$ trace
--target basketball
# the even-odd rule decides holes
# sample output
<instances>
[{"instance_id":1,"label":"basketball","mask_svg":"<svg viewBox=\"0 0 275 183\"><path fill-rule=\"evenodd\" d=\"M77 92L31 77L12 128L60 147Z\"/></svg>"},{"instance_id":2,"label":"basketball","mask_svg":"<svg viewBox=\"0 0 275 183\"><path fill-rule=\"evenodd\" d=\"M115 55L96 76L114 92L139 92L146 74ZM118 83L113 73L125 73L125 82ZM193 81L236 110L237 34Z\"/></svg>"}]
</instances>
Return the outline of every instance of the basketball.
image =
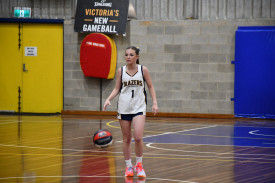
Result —
<instances>
[{"instance_id":1,"label":"basketball","mask_svg":"<svg viewBox=\"0 0 275 183\"><path fill-rule=\"evenodd\" d=\"M113 140L112 137L112 135L110 131L103 129L99 129L101 130L96 131L93 137L93 141L95 146L98 147L102 148L107 147L111 145Z\"/></svg>"}]
</instances>

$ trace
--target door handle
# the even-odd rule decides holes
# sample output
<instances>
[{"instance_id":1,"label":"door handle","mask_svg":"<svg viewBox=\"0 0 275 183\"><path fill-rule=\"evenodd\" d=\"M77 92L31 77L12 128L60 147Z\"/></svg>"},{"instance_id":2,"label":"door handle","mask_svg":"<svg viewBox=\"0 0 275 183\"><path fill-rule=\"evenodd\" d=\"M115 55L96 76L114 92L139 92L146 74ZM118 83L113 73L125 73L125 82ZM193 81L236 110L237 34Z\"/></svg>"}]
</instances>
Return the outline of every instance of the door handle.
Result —
<instances>
[{"instance_id":1,"label":"door handle","mask_svg":"<svg viewBox=\"0 0 275 183\"><path fill-rule=\"evenodd\" d=\"M27 65L23 64L23 71L25 72L29 71L26 69L26 66Z\"/></svg>"}]
</instances>

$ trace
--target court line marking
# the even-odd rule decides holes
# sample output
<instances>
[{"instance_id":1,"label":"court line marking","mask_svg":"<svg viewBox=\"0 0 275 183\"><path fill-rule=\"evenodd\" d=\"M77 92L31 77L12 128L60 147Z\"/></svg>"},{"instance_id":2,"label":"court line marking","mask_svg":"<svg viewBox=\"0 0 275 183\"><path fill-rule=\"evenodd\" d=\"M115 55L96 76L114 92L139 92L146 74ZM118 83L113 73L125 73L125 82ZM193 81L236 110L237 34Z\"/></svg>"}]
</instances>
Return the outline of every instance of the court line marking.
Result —
<instances>
[{"instance_id":1,"label":"court line marking","mask_svg":"<svg viewBox=\"0 0 275 183\"><path fill-rule=\"evenodd\" d=\"M9 144L0 144L0 146L12 147L23 148L37 149L46 150L66 151L83 152L101 152L99 153L107 152L118 153L122 153L124 152L119 152L107 151L103 150L103 149L99 151L100 150L86 150L68 149L50 148L40 147L24 146ZM225 153L209 152L191 151L182 150L170 149L159 148L160 149L162 150L177 151L186 152L206 154L220 154L224 155L229 154L237 154L235 153ZM185 155L170 154L166 154L144 153L143 154L151 155L155 155L162 156L160 155L169 156L183 156ZM260 156L275 156L275 155L261 154L240 154L243 155ZM162 143L148 143L151 144L164 144ZM154 148L158 149L158 148L158 147L154 147L149 145L151 147L149 148ZM146 145L148 148L147 144ZM134 154L136 153L131 153ZM199 155L198 157L200 157Z\"/></svg>"},{"instance_id":2,"label":"court line marking","mask_svg":"<svg viewBox=\"0 0 275 183\"><path fill-rule=\"evenodd\" d=\"M151 144L159 144L159 143L150 143L146 144L147 147L161 150L177 151L184 152L196 153L209 154L213 154L228 155L236 154L239 155L244 155L259 156L275 156L275 155L261 154L249 154L233 153L224 153L212 152L208 152L194 151L180 150L174 149L162 148L151 146ZM162 144L161 142L160 145L161 144Z\"/></svg>"},{"instance_id":3,"label":"court line marking","mask_svg":"<svg viewBox=\"0 0 275 183\"><path fill-rule=\"evenodd\" d=\"M146 121L145 125L148 124L152 124L157 125L159 126L160 124L163 125L171 126L172 124L182 126L205 126L205 124L192 124L188 123L188 124L177 122L169 122L169 124L164 123L160 123L148 122ZM119 128L120 130L120 126L115 126L110 124L116 122L120 122L117 120L112 120L114 121L110 121L105 124L108 126L114 128ZM218 126L231 127L233 126L227 125L215 125Z\"/></svg>"},{"instance_id":4,"label":"court line marking","mask_svg":"<svg viewBox=\"0 0 275 183\"><path fill-rule=\"evenodd\" d=\"M164 150L175 151L188 152L199 153L216 154L219 156L205 156L189 155L179 155L181 156L185 156L198 157L209 158L213 158L230 159L234 158L241 159L258 160L269 160L274 161L275 159L261 158L252 158L236 157L237 156L231 157L222 157L218 155L239 155L246 156L244 155L255 156L275 156L275 155L259 154L248 154L232 153L223 153L209 152L205 152L191 151L177 150L173 149L161 148L151 146L151 144L154 144L152 143L148 143L150 144L146 144L146 146L154 149Z\"/></svg>"},{"instance_id":5,"label":"court line marking","mask_svg":"<svg viewBox=\"0 0 275 183\"><path fill-rule=\"evenodd\" d=\"M166 132L162 134L153 135L149 136L145 136L144 138L152 137L156 136L169 134L178 133L186 132L191 131L203 129L210 128L218 126L219 125L211 125L213 126L208 126L204 127L196 128L186 130L173 132Z\"/></svg>"},{"instance_id":6,"label":"court line marking","mask_svg":"<svg viewBox=\"0 0 275 183\"><path fill-rule=\"evenodd\" d=\"M245 139L260 140L275 140L275 139L263 138L256 138L246 137L242 137L226 136L225 136L209 135L211 134L207 135L195 134L182 134L182 132L166 132L170 134L175 134L185 136L189 136L187 135L192 136L207 137L223 138L239 139ZM159 135L155 135L153 136L157 136ZM165 134L164 132L163 134Z\"/></svg>"},{"instance_id":7,"label":"court line marking","mask_svg":"<svg viewBox=\"0 0 275 183\"><path fill-rule=\"evenodd\" d=\"M242 139L246 139L263 140L275 140L275 139L259 138L244 137L240 137L226 136L209 135L192 134L183 134L181 133L191 131L198 130L207 128L218 127L223 125L213 125L211 126L210 126L198 128L191 129L187 130L172 132L167 132L160 134L153 135L151 136L146 136L142 138L144 138L157 136L169 134L185 135L196 136L205 136L210 137L225 138L240 139L238 138Z\"/></svg>"},{"instance_id":8,"label":"court line marking","mask_svg":"<svg viewBox=\"0 0 275 183\"><path fill-rule=\"evenodd\" d=\"M165 156L170 156L179 157L179 158L175 158L155 157L143 157L146 158L156 158L175 159L193 159L196 157L199 158L213 158L228 159L232 159L232 157L228 157L212 156L191 155L186 155L166 154L161 154L143 153L146 155ZM122 152L101 151L83 150L67 149L47 148L33 147L25 146L5 145L6 146L11 146L29 148L39 149L50 150L57 150L62 151L67 150L71 151L84 152L101 152L99 153L107 152L116 154L118 153L122 154ZM28 154L12 153L0 153L0 154L9 155L35 155L54 156L84 156L82 155L75 155L61 154L59 155L47 153L48 154L38 154L32 153L34 154L26 153ZM275 159L259 158L252 158L234 157L239 159L258 160L273 160ZM88 156L95 156L102 157L100 156L107 157L124 157L122 156L118 156L98 155L85 155ZM226 154L226 153L206 152L190 151L192 152L203 153L222 154ZM275 155L259 154L246 154L249 155L253 155L253 156L257 155L262 156L262 155L269 156L273 156ZM233 161L231 160L216 160L219 161ZM194 157L194 158L181 158L182 157ZM203 159L206 160L213 160L211 159ZM247 155L245 154L240 154L243 155ZM202 160L200 159L195 159L198 160ZM164 150L168 150L170 149L166 149ZM1 145L3 146L3 144L0 144ZM162 150L164 149L162 148L161 148ZM151 147L154 148L156 147Z\"/></svg>"},{"instance_id":9,"label":"court line marking","mask_svg":"<svg viewBox=\"0 0 275 183\"><path fill-rule=\"evenodd\" d=\"M214 125L205 127L190 129L181 131L171 132L166 132L154 135L151 135L143 137L143 140L145 138L158 136L163 135L171 134L176 133L178 133L190 131L201 129L209 128L217 126L218 125ZM115 141L118 142L123 142L123 140L119 141ZM146 132L151 132L149 131L143 131ZM155 132L153 133L158 133L156 132Z\"/></svg>"},{"instance_id":10,"label":"court line marking","mask_svg":"<svg viewBox=\"0 0 275 183\"><path fill-rule=\"evenodd\" d=\"M275 148L275 147L269 147L255 146L247 146L233 145L235 144L229 145L224 145L210 144L197 144L183 143L157 143L160 144L178 144L193 145L197 145L206 146L204 145L209 146L209 145L214 146L222 146L231 147L229 146L236 147L246 147L261 148Z\"/></svg>"},{"instance_id":11,"label":"court line marking","mask_svg":"<svg viewBox=\"0 0 275 183\"><path fill-rule=\"evenodd\" d=\"M216 159L198 158L193 158L181 157L177 158L171 157L158 157L154 156L150 157L145 156L142 158L151 159L156 159L175 160L185 160L204 161L209 161L228 162L232 162L236 161L236 159L232 157L232 158L227 160L225 159ZM62 157L83 157L83 155L82 154L78 155L73 155L55 154L33 154L27 153L29 154L9 153L0 153L1 154L5 155L18 156L23 156L21 155L28 156L36 156L40 157L43 156ZM93 155L89 154L91 155L85 155L85 157L99 157L116 158L123 158L123 155L119 156L111 155ZM260 161L246 160L239 161L243 162L252 163L258 163L263 164L269 163L274 164L274 161L272 160L269 162Z\"/></svg>"},{"instance_id":12,"label":"court line marking","mask_svg":"<svg viewBox=\"0 0 275 183\"><path fill-rule=\"evenodd\" d=\"M19 177L0 177L1 180L12 179L22 179L45 178L73 178L77 177L82 178L126 178L123 176L88 176L74 175L70 175L68 176L35 176ZM146 180L153 180L166 181L175 182L192 183L198 183L196 182L187 181L181 180L170 179L154 178L146 177Z\"/></svg>"},{"instance_id":13,"label":"court line marking","mask_svg":"<svg viewBox=\"0 0 275 183\"><path fill-rule=\"evenodd\" d=\"M0 120L0 125L12 124L17 123L19 122L17 121L9 121L1 122Z\"/></svg>"},{"instance_id":14,"label":"court line marking","mask_svg":"<svg viewBox=\"0 0 275 183\"><path fill-rule=\"evenodd\" d=\"M260 130L253 130L255 131L250 131L249 134L263 136L274 136L275 138L275 135L271 135L259 134L255 132L258 132ZM269 140L273 140L275 139L271 139Z\"/></svg>"}]
</instances>

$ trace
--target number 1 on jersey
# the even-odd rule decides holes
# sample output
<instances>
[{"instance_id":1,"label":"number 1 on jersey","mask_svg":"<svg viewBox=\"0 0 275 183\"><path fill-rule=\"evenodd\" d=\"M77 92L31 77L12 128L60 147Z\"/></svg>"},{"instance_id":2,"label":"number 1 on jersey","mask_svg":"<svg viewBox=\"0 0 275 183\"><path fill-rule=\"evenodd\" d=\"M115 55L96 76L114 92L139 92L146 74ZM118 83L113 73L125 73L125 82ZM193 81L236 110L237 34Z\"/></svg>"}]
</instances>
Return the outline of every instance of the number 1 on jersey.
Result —
<instances>
[{"instance_id":1,"label":"number 1 on jersey","mask_svg":"<svg viewBox=\"0 0 275 183\"><path fill-rule=\"evenodd\" d=\"M132 90L132 98L134 98L134 90Z\"/></svg>"}]
</instances>

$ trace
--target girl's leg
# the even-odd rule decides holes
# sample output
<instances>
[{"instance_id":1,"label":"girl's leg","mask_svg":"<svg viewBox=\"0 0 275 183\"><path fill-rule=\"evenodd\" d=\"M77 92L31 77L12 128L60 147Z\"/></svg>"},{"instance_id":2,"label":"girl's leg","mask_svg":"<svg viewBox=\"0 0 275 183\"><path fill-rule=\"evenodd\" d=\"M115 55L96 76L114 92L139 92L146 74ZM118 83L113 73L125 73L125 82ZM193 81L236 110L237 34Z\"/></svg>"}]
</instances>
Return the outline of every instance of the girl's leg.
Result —
<instances>
[{"instance_id":1,"label":"girl's leg","mask_svg":"<svg viewBox=\"0 0 275 183\"><path fill-rule=\"evenodd\" d=\"M145 172L142 165L143 147L143 135L145 123L145 115L137 115L139 116L135 116L132 121L133 122L134 134L135 144L136 162L135 171L137 172L137 176L140 178L145 178L146 176Z\"/></svg>"},{"instance_id":2,"label":"girl's leg","mask_svg":"<svg viewBox=\"0 0 275 183\"><path fill-rule=\"evenodd\" d=\"M137 157L142 157L143 153L143 135L145 123L145 120L146 116L144 115L137 115L139 116L135 116L132 121L133 123L134 132L135 148L135 152Z\"/></svg>"},{"instance_id":3,"label":"girl's leg","mask_svg":"<svg viewBox=\"0 0 275 183\"><path fill-rule=\"evenodd\" d=\"M127 160L131 159L131 137L132 139L131 134L131 121L124 120L120 120L120 124L122 132L123 138L123 149L124 159Z\"/></svg>"}]
</instances>

